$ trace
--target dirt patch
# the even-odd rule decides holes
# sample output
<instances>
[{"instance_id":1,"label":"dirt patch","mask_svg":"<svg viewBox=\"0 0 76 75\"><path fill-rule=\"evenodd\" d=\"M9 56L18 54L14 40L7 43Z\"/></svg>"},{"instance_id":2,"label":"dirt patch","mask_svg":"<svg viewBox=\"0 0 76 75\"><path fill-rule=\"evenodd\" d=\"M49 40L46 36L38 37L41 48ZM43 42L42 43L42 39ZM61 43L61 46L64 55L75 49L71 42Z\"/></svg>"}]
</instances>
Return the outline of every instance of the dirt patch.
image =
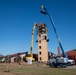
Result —
<instances>
[{"instance_id":1,"label":"dirt patch","mask_svg":"<svg viewBox=\"0 0 76 75\"><path fill-rule=\"evenodd\" d=\"M69 66L65 69L75 69L76 71L76 65L72 66Z\"/></svg>"}]
</instances>

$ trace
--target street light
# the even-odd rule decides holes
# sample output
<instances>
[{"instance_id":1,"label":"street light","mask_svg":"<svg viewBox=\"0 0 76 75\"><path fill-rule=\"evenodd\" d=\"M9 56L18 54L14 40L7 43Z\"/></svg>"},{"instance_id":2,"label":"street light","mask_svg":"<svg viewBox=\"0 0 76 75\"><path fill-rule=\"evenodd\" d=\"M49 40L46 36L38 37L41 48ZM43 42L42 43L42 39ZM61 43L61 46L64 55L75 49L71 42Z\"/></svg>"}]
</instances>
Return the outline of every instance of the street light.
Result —
<instances>
[{"instance_id":1,"label":"street light","mask_svg":"<svg viewBox=\"0 0 76 75\"><path fill-rule=\"evenodd\" d=\"M52 17L44 6L42 4L40 12L41 13L45 15L48 15L51 22L54 30L59 43L59 45L62 51L63 55L63 57L67 57L67 55L65 53L61 43L58 35L53 21Z\"/></svg>"}]
</instances>

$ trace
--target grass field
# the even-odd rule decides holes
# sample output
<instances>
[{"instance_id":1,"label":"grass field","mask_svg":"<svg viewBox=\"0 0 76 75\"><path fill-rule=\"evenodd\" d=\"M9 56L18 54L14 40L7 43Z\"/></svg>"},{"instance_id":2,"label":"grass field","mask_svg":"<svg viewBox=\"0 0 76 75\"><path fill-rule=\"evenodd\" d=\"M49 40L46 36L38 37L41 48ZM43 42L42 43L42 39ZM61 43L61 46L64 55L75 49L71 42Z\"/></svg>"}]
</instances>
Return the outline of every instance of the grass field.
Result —
<instances>
[{"instance_id":1,"label":"grass field","mask_svg":"<svg viewBox=\"0 0 76 75\"><path fill-rule=\"evenodd\" d=\"M16 64L18 63L3 64L4 63L0 64L0 75L76 75L76 66L69 67L65 68L51 68L50 66L50 68L44 64L42 63L34 63L31 65L26 64L28 63L23 63L20 65ZM5 72L3 71L8 70L9 68L9 72Z\"/></svg>"}]
</instances>

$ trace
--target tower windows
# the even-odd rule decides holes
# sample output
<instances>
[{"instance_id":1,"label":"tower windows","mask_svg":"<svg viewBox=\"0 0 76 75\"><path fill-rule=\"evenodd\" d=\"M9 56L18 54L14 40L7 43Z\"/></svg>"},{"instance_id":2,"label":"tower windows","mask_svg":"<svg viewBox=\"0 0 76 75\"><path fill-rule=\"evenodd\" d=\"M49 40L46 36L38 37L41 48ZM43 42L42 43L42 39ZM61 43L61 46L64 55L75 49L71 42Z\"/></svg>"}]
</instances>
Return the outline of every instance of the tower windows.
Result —
<instances>
[{"instance_id":1,"label":"tower windows","mask_svg":"<svg viewBox=\"0 0 76 75\"><path fill-rule=\"evenodd\" d=\"M41 49L41 46L39 46L39 49Z\"/></svg>"},{"instance_id":2,"label":"tower windows","mask_svg":"<svg viewBox=\"0 0 76 75\"><path fill-rule=\"evenodd\" d=\"M45 36L45 41L47 38L47 36Z\"/></svg>"},{"instance_id":3,"label":"tower windows","mask_svg":"<svg viewBox=\"0 0 76 75\"><path fill-rule=\"evenodd\" d=\"M42 60L42 58L40 56L40 60Z\"/></svg>"},{"instance_id":4,"label":"tower windows","mask_svg":"<svg viewBox=\"0 0 76 75\"><path fill-rule=\"evenodd\" d=\"M40 55L43 53L39 52Z\"/></svg>"},{"instance_id":5,"label":"tower windows","mask_svg":"<svg viewBox=\"0 0 76 75\"><path fill-rule=\"evenodd\" d=\"M39 38L41 38L41 35L39 33Z\"/></svg>"},{"instance_id":6,"label":"tower windows","mask_svg":"<svg viewBox=\"0 0 76 75\"><path fill-rule=\"evenodd\" d=\"M41 40L39 40L39 43L41 43Z\"/></svg>"}]
</instances>

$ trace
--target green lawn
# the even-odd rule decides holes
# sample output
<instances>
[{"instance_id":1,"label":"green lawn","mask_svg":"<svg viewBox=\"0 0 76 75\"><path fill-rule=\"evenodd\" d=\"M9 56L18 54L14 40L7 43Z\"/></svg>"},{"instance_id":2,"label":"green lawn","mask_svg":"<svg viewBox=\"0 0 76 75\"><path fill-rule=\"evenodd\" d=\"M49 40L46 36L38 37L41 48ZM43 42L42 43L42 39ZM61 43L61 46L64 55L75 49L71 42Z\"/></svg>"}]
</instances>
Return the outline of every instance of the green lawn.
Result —
<instances>
[{"instance_id":1,"label":"green lawn","mask_svg":"<svg viewBox=\"0 0 76 75\"><path fill-rule=\"evenodd\" d=\"M54 68L42 68L34 67L36 68L31 67L29 68L17 68L12 71L12 72L17 73L21 75L23 74L34 75L76 75L76 70L72 69L68 69Z\"/></svg>"},{"instance_id":2,"label":"green lawn","mask_svg":"<svg viewBox=\"0 0 76 75\"><path fill-rule=\"evenodd\" d=\"M21 65L18 65L18 64L10 64L8 66L10 71L8 74L6 73L4 74L4 72L2 72L4 68L5 69L6 67L5 65L2 66L2 65L0 65L0 72L1 74L0 75L8 75L9 74L9 75L76 75L76 68L73 69L73 68L50 68L44 65L39 63L36 63L32 65L28 65L28 64L21 64ZM1 67L3 67L1 68ZM2 73L1 73L2 72Z\"/></svg>"}]
</instances>

